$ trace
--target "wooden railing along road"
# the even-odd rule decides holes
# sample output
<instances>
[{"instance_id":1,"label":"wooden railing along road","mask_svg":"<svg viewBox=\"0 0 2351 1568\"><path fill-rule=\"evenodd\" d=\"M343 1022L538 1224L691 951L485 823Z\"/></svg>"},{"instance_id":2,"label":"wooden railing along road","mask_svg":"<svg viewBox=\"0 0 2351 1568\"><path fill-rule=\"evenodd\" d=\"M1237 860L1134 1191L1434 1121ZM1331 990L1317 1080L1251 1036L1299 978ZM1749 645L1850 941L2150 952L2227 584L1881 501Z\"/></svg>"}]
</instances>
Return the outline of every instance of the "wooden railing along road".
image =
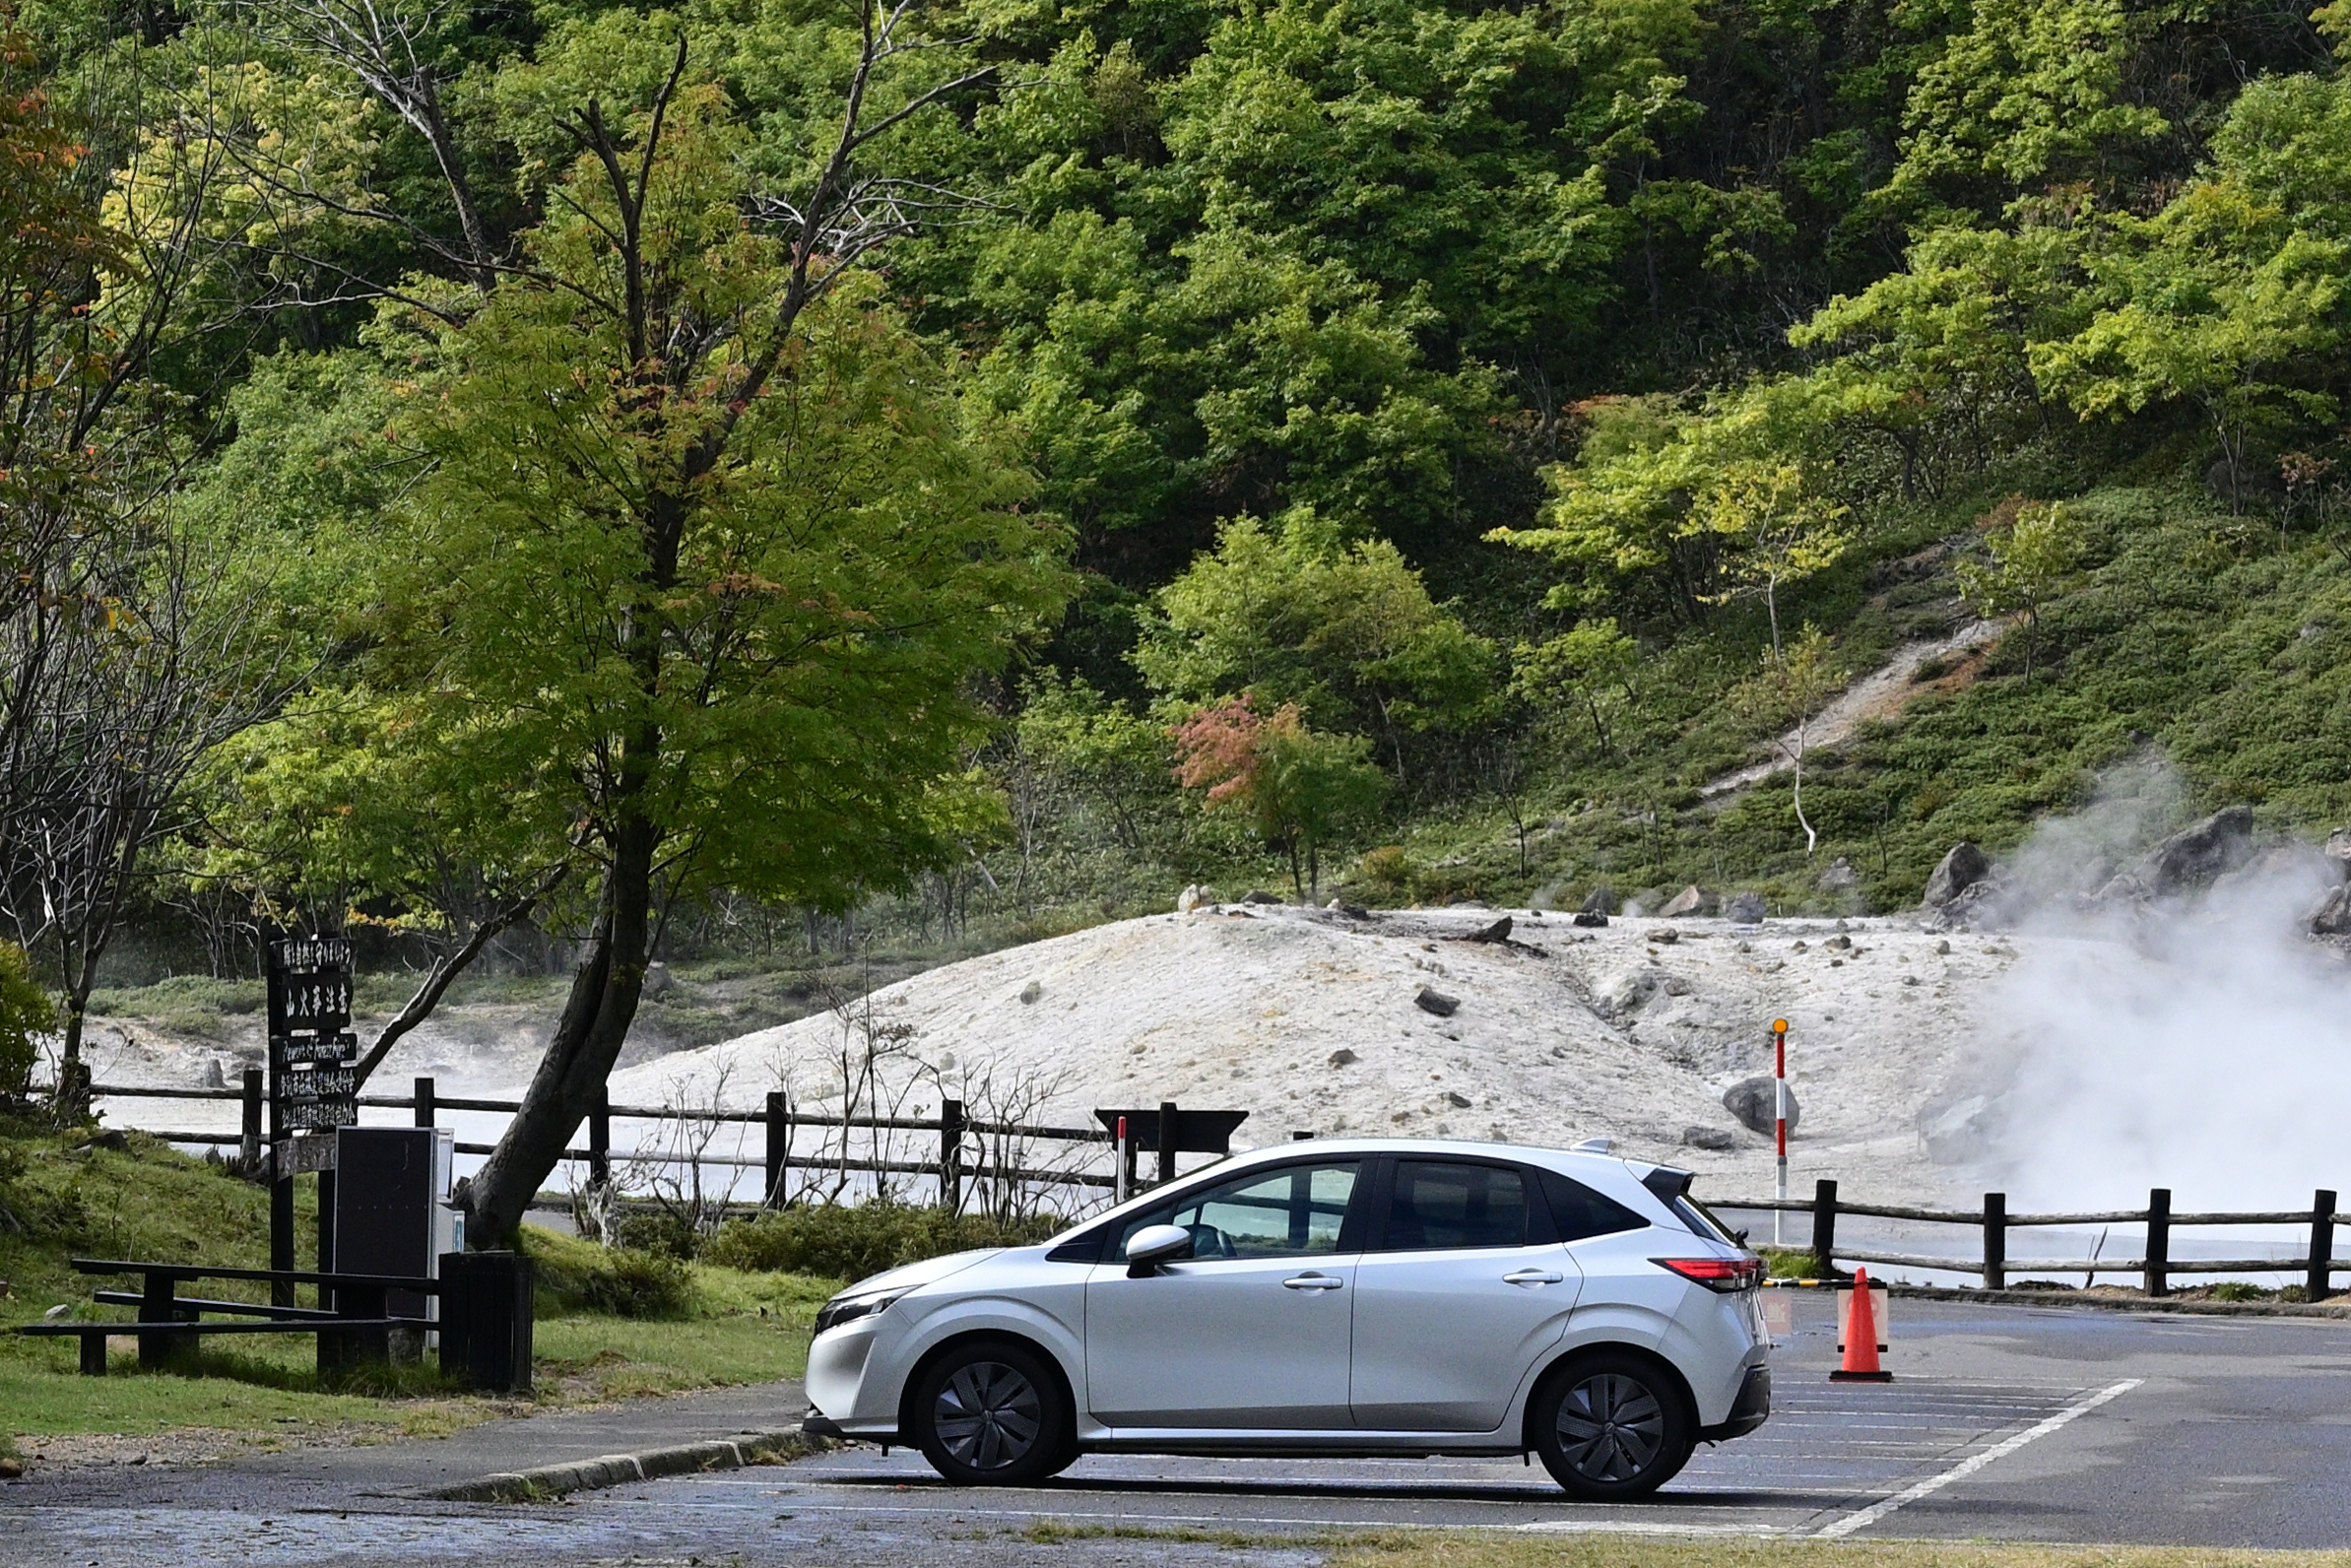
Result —
<instances>
[{"instance_id":1,"label":"wooden railing along road","mask_svg":"<svg viewBox=\"0 0 2351 1568\"><path fill-rule=\"evenodd\" d=\"M1834 1180L1820 1180L1812 1200L1707 1199L1708 1207L1722 1210L1801 1212L1812 1216L1812 1238L1808 1250L1825 1265L1845 1262L1938 1270L1980 1275L1987 1289L2003 1289L2012 1274L2140 1274L2143 1291L2152 1297L2168 1294L2172 1275L2303 1272L2307 1300L2320 1301L2330 1293L2329 1274L2351 1271L2351 1260L2333 1257L2337 1194L2319 1189L2309 1209L2273 1211L2174 1212L2170 1189L2152 1189L2145 1209L2009 1214L2004 1193L1986 1193L1980 1209L1956 1210L1842 1202ZM1845 1247L1835 1239L1840 1214L1971 1227L1981 1232L1981 1249L1975 1259ZM2181 1227L2279 1226L2308 1224L2309 1246L2301 1259L2176 1259L2171 1256L2172 1232ZM2144 1225L2142 1257L2014 1260L2008 1256L2009 1232L2022 1228L2092 1225Z\"/></svg>"},{"instance_id":2,"label":"wooden railing along road","mask_svg":"<svg viewBox=\"0 0 2351 1568\"><path fill-rule=\"evenodd\" d=\"M975 1150L971 1141L989 1139L1108 1145L1112 1138L1103 1130L998 1122L969 1117L962 1102L947 1098L935 1118L825 1116L794 1107L782 1092L770 1091L758 1111L725 1111L599 1104L586 1120L586 1146L566 1149L562 1158L586 1166L590 1184L610 1183L614 1161L711 1165L761 1170L763 1199L779 1193L790 1170L936 1177L944 1205L958 1209L967 1177L1035 1185L1109 1189L1116 1186L1116 1174L1086 1170L1037 1170L991 1163L984 1141ZM248 1068L237 1088L181 1088L95 1083L92 1098L239 1102L241 1113L239 1132L137 1128L167 1143L238 1146L247 1166L258 1166L266 1142L266 1100L261 1068ZM765 1144L757 1157L638 1145L615 1150L611 1125L616 1121L758 1127ZM795 1136L802 1131L931 1134L937 1138L937 1156L927 1159L859 1158L845 1150L810 1153L794 1149ZM438 1095L433 1078L419 1077L408 1095L359 1095L360 1108L411 1110L417 1127L434 1127L441 1113L452 1111L515 1114L519 1101ZM493 1144L458 1142L457 1153L488 1155ZM1174 1175L1172 1156L1160 1154L1162 1178Z\"/></svg>"},{"instance_id":3,"label":"wooden railing along road","mask_svg":"<svg viewBox=\"0 0 2351 1568\"><path fill-rule=\"evenodd\" d=\"M1980 1209L1965 1210L1845 1202L1835 1181L1823 1179L1811 1200L1706 1199L1718 1210L1807 1213L1812 1221L1809 1251L1825 1265L1869 1264L1976 1274L1988 1289L2004 1289L2011 1274L2138 1274L2146 1295L2166 1295L2174 1275L2303 1273L2307 1300L2319 1301L2331 1294L2330 1274L2351 1272L2351 1260L2333 1257L2337 1194L2320 1189L2307 1210L2174 1212L2170 1189L2152 1189L2144 1209L2009 1213L2004 1193L1986 1193ZM686 1161L762 1171L761 1199L772 1202L791 1169L936 1178L942 1204L959 1209L967 1179L1092 1189L1114 1188L1116 1175L1094 1170L1037 1170L987 1162L986 1138L1104 1145L1111 1140L1104 1130L993 1122L968 1117L961 1102L946 1100L935 1118L833 1117L796 1109L781 1092L769 1092L759 1111L709 1111L601 1104L587 1119L587 1146L565 1150L564 1159L586 1165L590 1183L609 1183L614 1161ZM256 1167L264 1144L265 1103L261 1070L247 1069L240 1088L173 1088L96 1084L95 1097L241 1102L239 1133L139 1129L168 1143L239 1145L247 1165ZM2171 1233L2180 1228L2307 1225L2310 1244L2301 1258L2174 1259ZM644 1147L613 1149L613 1121L756 1126L765 1136L758 1157ZM1974 1228L1981 1237L1977 1256L1938 1256L1841 1245L1837 1238L1840 1215ZM2012 1230L2095 1224L2144 1226L2142 1256L2019 1260L2008 1256ZM793 1139L802 1131L931 1134L937 1153L927 1160L854 1157L842 1146L830 1152L797 1152ZM518 1101L437 1095L432 1078L417 1078L409 1095L361 1095L359 1107L411 1110L417 1126L433 1126L442 1111L514 1114ZM1173 1154L1158 1154L1161 1181L1175 1175ZM457 1143L459 1153L489 1154L490 1143Z\"/></svg>"}]
</instances>

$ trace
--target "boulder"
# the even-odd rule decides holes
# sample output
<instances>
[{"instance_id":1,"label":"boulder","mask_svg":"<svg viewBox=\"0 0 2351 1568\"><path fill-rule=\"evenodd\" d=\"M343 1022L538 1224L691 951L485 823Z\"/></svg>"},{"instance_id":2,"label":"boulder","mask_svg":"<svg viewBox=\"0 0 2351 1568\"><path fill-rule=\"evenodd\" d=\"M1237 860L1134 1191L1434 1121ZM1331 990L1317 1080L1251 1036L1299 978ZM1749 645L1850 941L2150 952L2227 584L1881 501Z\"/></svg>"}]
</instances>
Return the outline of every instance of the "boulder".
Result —
<instances>
[{"instance_id":1,"label":"boulder","mask_svg":"<svg viewBox=\"0 0 2351 1568\"><path fill-rule=\"evenodd\" d=\"M1971 887L1985 882L1992 871L1989 857L1973 842L1962 840L1949 850L1930 876L1922 900L1923 907L1942 909Z\"/></svg>"},{"instance_id":2,"label":"boulder","mask_svg":"<svg viewBox=\"0 0 2351 1568\"><path fill-rule=\"evenodd\" d=\"M666 962L655 960L647 965L641 988L642 995L649 998L664 995L674 988L675 980Z\"/></svg>"},{"instance_id":3,"label":"boulder","mask_svg":"<svg viewBox=\"0 0 2351 1568\"><path fill-rule=\"evenodd\" d=\"M2238 804L2216 813L2167 838L2150 850L2135 869L2135 875L2153 896L2162 897L2204 886L2252 858L2254 849L2253 808Z\"/></svg>"},{"instance_id":4,"label":"boulder","mask_svg":"<svg viewBox=\"0 0 2351 1568\"><path fill-rule=\"evenodd\" d=\"M1742 1079L1726 1090L1722 1097L1723 1104L1740 1124L1759 1134L1770 1135L1775 1133L1776 1114L1776 1078L1760 1075ZM1799 1112L1795 1092L1791 1086L1788 1097L1788 1129L1792 1138L1796 1132Z\"/></svg>"},{"instance_id":5,"label":"boulder","mask_svg":"<svg viewBox=\"0 0 2351 1568\"><path fill-rule=\"evenodd\" d=\"M1419 989L1414 999L1415 1005L1425 1012L1441 1017L1451 1017L1460 1008L1460 1000L1423 985Z\"/></svg>"},{"instance_id":6,"label":"boulder","mask_svg":"<svg viewBox=\"0 0 2351 1568\"><path fill-rule=\"evenodd\" d=\"M1600 912L1587 910L1577 912L1572 918L1572 924L1577 927L1594 928L1605 928L1609 922L1608 915Z\"/></svg>"},{"instance_id":7,"label":"boulder","mask_svg":"<svg viewBox=\"0 0 2351 1568\"><path fill-rule=\"evenodd\" d=\"M1501 944L1509 942L1514 923L1512 917L1505 916L1460 939L1470 943L1489 944Z\"/></svg>"},{"instance_id":8,"label":"boulder","mask_svg":"<svg viewBox=\"0 0 2351 1568\"><path fill-rule=\"evenodd\" d=\"M1989 1148L1992 1098L1984 1092L1963 1088L1948 1090L1929 1099L1918 1113L1917 1125L1930 1159L1939 1164L1963 1164L1981 1157Z\"/></svg>"},{"instance_id":9,"label":"boulder","mask_svg":"<svg viewBox=\"0 0 2351 1568\"><path fill-rule=\"evenodd\" d=\"M1841 856L1835 859L1816 880L1816 888L1821 891L1835 893L1851 891L1858 885L1859 876L1849 859Z\"/></svg>"},{"instance_id":10,"label":"boulder","mask_svg":"<svg viewBox=\"0 0 2351 1568\"><path fill-rule=\"evenodd\" d=\"M1615 913L1619 903L1613 889L1602 884L1594 888L1581 906L1581 912L1607 915Z\"/></svg>"},{"instance_id":11,"label":"boulder","mask_svg":"<svg viewBox=\"0 0 2351 1568\"><path fill-rule=\"evenodd\" d=\"M1040 980L1029 979L1018 994L1018 1000L1024 1005L1032 1005L1042 998L1043 990Z\"/></svg>"},{"instance_id":12,"label":"boulder","mask_svg":"<svg viewBox=\"0 0 2351 1568\"><path fill-rule=\"evenodd\" d=\"M1199 884L1186 885L1179 895L1175 905L1177 912L1187 914L1212 904L1216 901L1212 890Z\"/></svg>"},{"instance_id":13,"label":"boulder","mask_svg":"<svg viewBox=\"0 0 2351 1568\"><path fill-rule=\"evenodd\" d=\"M1650 932L1648 939L1651 943L1667 946L1677 945L1679 939L1679 931L1671 927L1663 927Z\"/></svg>"},{"instance_id":14,"label":"boulder","mask_svg":"<svg viewBox=\"0 0 2351 1568\"><path fill-rule=\"evenodd\" d=\"M2339 874L2347 880L2351 880L2351 826L2337 828L2329 834L2323 845L2323 854L2339 868Z\"/></svg>"},{"instance_id":15,"label":"boulder","mask_svg":"<svg viewBox=\"0 0 2351 1568\"><path fill-rule=\"evenodd\" d=\"M1328 1065L1335 1069L1351 1065L1360 1059L1351 1049L1341 1048L1331 1053L1328 1059Z\"/></svg>"},{"instance_id":16,"label":"boulder","mask_svg":"<svg viewBox=\"0 0 2351 1568\"><path fill-rule=\"evenodd\" d=\"M1762 896L1754 891L1744 891L1731 899L1726 911L1728 917L1733 924L1749 926L1760 925L1766 917L1767 905Z\"/></svg>"},{"instance_id":17,"label":"boulder","mask_svg":"<svg viewBox=\"0 0 2351 1568\"><path fill-rule=\"evenodd\" d=\"M1717 903L1714 897L1693 884L1684 887L1663 906L1659 913L1665 918L1684 918L1712 913Z\"/></svg>"},{"instance_id":18,"label":"boulder","mask_svg":"<svg viewBox=\"0 0 2351 1568\"><path fill-rule=\"evenodd\" d=\"M1244 904L1255 905L1278 905L1284 902L1278 895L1263 889L1253 889L1243 895L1239 901Z\"/></svg>"},{"instance_id":19,"label":"boulder","mask_svg":"<svg viewBox=\"0 0 2351 1568\"><path fill-rule=\"evenodd\" d=\"M1729 1151L1737 1148L1737 1141L1733 1135L1724 1130L1713 1128L1693 1126L1685 1129L1679 1142L1686 1146L1715 1151Z\"/></svg>"},{"instance_id":20,"label":"boulder","mask_svg":"<svg viewBox=\"0 0 2351 1568\"><path fill-rule=\"evenodd\" d=\"M1998 911L1995 901L2002 889L1996 882L1988 879L1974 882L1935 911L1932 918L1926 923L1930 930L1973 930L1995 924Z\"/></svg>"},{"instance_id":21,"label":"boulder","mask_svg":"<svg viewBox=\"0 0 2351 1568\"><path fill-rule=\"evenodd\" d=\"M2309 922L2309 929L2313 935L2324 937L2351 937L2351 882L2334 888L2312 915Z\"/></svg>"},{"instance_id":22,"label":"boulder","mask_svg":"<svg viewBox=\"0 0 2351 1568\"><path fill-rule=\"evenodd\" d=\"M1663 979L1655 968L1645 967L1615 974L1602 981L1594 991L1594 1011L1604 1018L1612 1018L1636 1012L1659 991Z\"/></svg>"}]
</instances>

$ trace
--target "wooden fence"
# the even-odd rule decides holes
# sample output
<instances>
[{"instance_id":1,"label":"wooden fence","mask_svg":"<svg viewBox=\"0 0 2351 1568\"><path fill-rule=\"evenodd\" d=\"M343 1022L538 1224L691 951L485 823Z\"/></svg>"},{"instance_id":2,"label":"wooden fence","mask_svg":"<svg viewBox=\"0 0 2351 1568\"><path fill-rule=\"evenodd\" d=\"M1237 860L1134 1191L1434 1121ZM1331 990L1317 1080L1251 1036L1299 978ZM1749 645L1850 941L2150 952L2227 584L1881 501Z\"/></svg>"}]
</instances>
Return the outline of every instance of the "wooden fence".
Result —
<instances>
[{"instance_id":1,"label":"wooden fence","mask_svg":"<svg viewBox=\"0 0 2351 1568\"><path fill-rule=\"evenodd\" d=\"M791 1170L935 1177L943 1206L959 1209L967 1181L1105 1189L1116 1187L1115 1174L1086 1170L1036 1170L988 1160L986 1139L1109 1145L1110 1134L1098 1128L1070 1128L990 1121L969 1116L962 1101L945 1099L938 1118L831 1117L795 1108L781 1091L770 1091L760 1111L726 1111L616 1105L603 1098L586 1119L586 1146L565 1149L563 1159L586 1165L590 1184L610 1184L614 1161L709 1165L762 1170L762 1203L774 1201ZM93 1083L93 1098L239 1102L241 1127L237 1133L137 1128L167 1143L237 1146L246 1165L257 1168L267 1141L264 1076L260 1068L247 1068L239 1088L176 1088ZM611 1125L616 1121L754 1126L763 1131L763 1148L757 1157L639 1146L614 1149ZM844 1138L839 1153L796 1152L794 1137L802 1131L933 1134L938 1151L931 1159L854 1158ZM432 1127L446 1111L515 1114L519 1101L438 1095L433 1078L419 1077L408 1095L359 1095L359 1107L411 1110L417 1127ZM493 1144L458 1142L457 1153L488 1155ZM1174 1175L1171 1157L1161 1155L1162 1179Z\"/></svg>"},{"instance_id":2,"label":"wooden fence","mask_svg":"<svg viewBox=\"0 0 2351 1568\"><path fill-rule=\"evenodd\" d=\"M2333 1257L2337 1194L2319 1189L2309 1209L2282 1211L2173 1212L2170 1189L2152 1189L2145 1209L2010 1214L2004 1193L1986 1193L1981 1209L1955 1210L1842 1202L1836 1181L1822 1179L1812 1200L1706 1200L1713 1209L1810 1213L1812 1221L1811 1253L1830 1269L1839 1261L1908 1267L1978 1274L1988 1289L2004 1289L2010 1273L2139 1274L2146 1295L2167 1295L2173 1275L2303 1272L2307 1300L2320 1301L2330 1293L2329 1274L2351 1271L2351 1260ZM1836 1240L1840 1214L1972 1227L1982 1235L1979 1257L1941 1257L1844 1247ZM2172 1230L2182 1227L2276 1226L2309 1225L2309 1246L2301 1259L2172 1259ZM2127 1223L2146 1227L2143 1255L2137 1258L2010 1259L2009 1233L2020 1228Z\"/></svg>"}]
</instances>

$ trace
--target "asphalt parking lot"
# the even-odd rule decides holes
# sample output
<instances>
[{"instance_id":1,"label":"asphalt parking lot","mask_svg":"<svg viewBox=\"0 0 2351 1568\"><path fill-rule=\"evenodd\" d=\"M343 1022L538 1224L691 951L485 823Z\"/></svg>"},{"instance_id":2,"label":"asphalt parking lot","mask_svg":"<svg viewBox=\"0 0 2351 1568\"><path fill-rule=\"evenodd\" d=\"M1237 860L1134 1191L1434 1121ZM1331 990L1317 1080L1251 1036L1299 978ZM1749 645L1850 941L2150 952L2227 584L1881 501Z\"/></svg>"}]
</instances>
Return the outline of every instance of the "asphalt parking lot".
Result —
<instances>
[{"instance_id":1,"label":"asphalt parking lot","mask_svg":"<svg viewBox=\"0 0 2351 1568\"><path fill-rule=\"evenodd\" d=\"M2351 1322L2164 1316L1900 1301L1895 1304L1891 1385L1830 1385L1829 1301L1806 1295L1776 1365L1775 1416L1758 1434L1701 1452L1658 1499L1639 1505L1575 1505L1517 1462L1232 1461L1096 1456L1038 1489L975 1490L947 1487L914 1455L858 1447L790 1465L629 1485L554 1504L494 1506L420 1502L304 1472L298 1464L224 1466L166 1476L0 1491L9 1531L0 1561L75 1565L139 1556L187 1564L381 1564L422 1560L945 1565L995 1562L1042 1529L1072 1562L1315 1561L1329 1533L1441 1527L1545 1534L1598 1533L1853 1538L1919 1536L2265 1546L2351 1546Z\"/></svg>"}]
</instances>

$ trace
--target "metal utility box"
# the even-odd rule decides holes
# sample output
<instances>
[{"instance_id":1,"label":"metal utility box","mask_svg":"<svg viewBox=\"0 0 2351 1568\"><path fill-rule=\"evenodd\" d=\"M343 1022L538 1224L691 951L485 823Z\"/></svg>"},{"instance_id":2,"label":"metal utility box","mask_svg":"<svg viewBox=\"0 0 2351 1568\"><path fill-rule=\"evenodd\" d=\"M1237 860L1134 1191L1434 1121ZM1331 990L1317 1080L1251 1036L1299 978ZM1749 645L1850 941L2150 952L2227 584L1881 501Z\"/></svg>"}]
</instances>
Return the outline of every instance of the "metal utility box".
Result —
<instances>
[{"instance_id":1,"label":"metal utility box","mask_svg":"<svg viewBox=\"0 0 2351 1568\"><path fill-rule=\"evenodd\" d=\"M453 1181L454 1136L451 1130L345 1127L338 1130L333 1270L343 1273L436 1278L442 1255L462 1249L461 1218L448 1203ZM385 1308L393 1316L438 1319L437 1300L417 1292L389 1291Z\"/></svg>"}]
</instances>

